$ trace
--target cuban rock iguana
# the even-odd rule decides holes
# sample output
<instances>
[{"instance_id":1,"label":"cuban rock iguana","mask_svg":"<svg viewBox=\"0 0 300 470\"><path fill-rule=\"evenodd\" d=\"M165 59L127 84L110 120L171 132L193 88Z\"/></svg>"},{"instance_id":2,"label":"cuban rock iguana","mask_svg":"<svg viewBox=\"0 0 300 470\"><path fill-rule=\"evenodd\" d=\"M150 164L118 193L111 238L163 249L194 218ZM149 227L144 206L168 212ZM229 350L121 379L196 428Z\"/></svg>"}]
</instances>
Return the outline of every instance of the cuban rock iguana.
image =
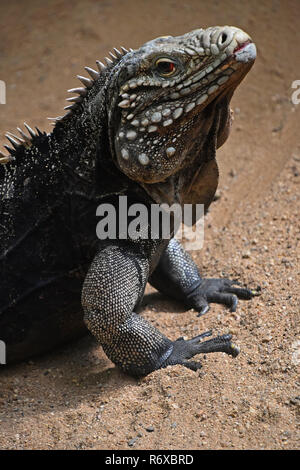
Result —
<instances>
[{"instance_id":1,"label":"cuban rock iguana","mask_svg":"<svg viewBox=\"0 0 300 470\"><path fill-rule=\"evenodd\" d=\"M77 96L68 99L67 114L56 119L53 131L48 134L25 124L28 134L18 127L20 137L10 133L6 135L12 146L6 146L9 154L0 153L0 339L6 343L7 363L22 360L46 351L89 330L99 341L108 357L125 372L138 376L169 365L180 364L195 370L201 366L200 362L189 360L199 353L224 352L236 357L238 350L227 334L203 341L210 331L187 340L180 338L173 342L136 312L148 281L163 293L181 301L201 315L207 312L210 302L221 303L235 311L238 298L249 300L254 293L230 280L202 278L195 263L171 233L170 239L122 238L99 240L96 236L96 209L100 203L109 202L118 210L118 197L126 195L130 203L142 203L148 206L155 203L204 204L206 210L215 195L218 179L216 151L227 139L231 123L230 101L235 89L251 68L256 56L255 45L247 34L238 28L226 26L195 30L178 37L166 36L149 41L137 50L115 49L105 65L97 60L98 71L85 67L91 78L77 76L84 86L68 90Z\"/></svg>"}]
</instances>

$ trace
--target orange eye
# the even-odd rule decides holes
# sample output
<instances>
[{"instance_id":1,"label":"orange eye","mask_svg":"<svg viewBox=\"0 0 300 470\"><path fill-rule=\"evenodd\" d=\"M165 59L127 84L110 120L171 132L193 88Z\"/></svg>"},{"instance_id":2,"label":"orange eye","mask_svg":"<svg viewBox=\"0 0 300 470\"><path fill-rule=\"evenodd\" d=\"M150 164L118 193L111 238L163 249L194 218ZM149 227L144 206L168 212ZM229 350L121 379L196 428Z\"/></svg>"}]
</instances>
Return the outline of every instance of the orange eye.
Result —
<instances>
[{"instance_id":1,"label":"orange eye","mask_svg":"<svg viewBox=\"0 0 300 470\"><path fill-rule=\"evenodd\" d=\"M171 60L167 58L160 58L162 59L158 59L155 64L156 70L160 75L166 77L170 76L176 72L176 64Z\"/></svg>"}]
</instances>

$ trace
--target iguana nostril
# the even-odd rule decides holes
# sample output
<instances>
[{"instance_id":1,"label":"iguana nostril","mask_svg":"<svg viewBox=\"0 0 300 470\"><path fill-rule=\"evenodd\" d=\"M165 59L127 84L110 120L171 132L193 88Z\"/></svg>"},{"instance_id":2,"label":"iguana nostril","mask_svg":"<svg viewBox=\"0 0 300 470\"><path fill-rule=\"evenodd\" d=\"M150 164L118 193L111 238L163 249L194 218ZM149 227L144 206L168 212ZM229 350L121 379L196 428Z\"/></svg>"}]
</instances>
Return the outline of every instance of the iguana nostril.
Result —
<instances>
[{"instance_id":1,"label":"iguana nostril","mask_svg":"<svg viewBox=\"0 0 300 470\"><path fill-rule=\"evenodd\" d=\"M234 33L233 29L227 26L223 28L222 29L219 34L217 41L218 47L222 50L224 50L226 46L228 46L230 43L233 37Z\"/></svg>"},{"instance_id":2,"label":"iguana nostril","mask_svg":"<svg viewBox=\"0 0 300 470\"><path fill-rule=\"evenodd\" d=\"M221 35L220 42L222 44L226 42L227 38L227 34L223 32Z\"/></svg>"}]
</instances>

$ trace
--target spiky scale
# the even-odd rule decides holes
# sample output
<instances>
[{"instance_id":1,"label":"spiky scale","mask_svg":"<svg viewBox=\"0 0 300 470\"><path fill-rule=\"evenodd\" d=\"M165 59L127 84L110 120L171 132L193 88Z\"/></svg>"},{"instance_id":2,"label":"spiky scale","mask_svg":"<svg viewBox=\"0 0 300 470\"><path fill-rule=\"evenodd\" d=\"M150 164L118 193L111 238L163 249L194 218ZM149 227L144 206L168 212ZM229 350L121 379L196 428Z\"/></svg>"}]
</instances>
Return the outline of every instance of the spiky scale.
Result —
<instances>
[{"instance_id":1,"label":"spiky scale","mask_svg":"<svg viewBox=\"0 0 300 470\"><path fill-rule=\"evenodd\" d=\"M94 81L98 79L100 75L97 71L89 67L85 67L86 72L87 71Z\"/></svg>"},{"instance_id":2,"label":"spiky scale","mask_svg":"<svg viewBox=\"0 0 300 470\"><path fill-rule=\"evenodd\" d=\"M35 132L33 130L25 121L24 124L24 125L28 131L31 136L31 137L35 137L37 136Z\"/></svg>"},{"instance_id":3,"label":"spiky scale","mask_svg":"<svg viewBox=\"0 0 300 470\"><path fill-rule=\"evenodd\" d=\"M107 68L101 61L97 60L96 63L97 66L99 70L100 73L101 71L101 73L105 71Z\"/></svg>"},{"instance_id":4,"label":"spiky scale","mask_svg":"<svg viewBox=\"0 0 300 470\"><path fill-rule=\"evenodd\" d=\"M63 108L66 110L73 110L77 108L77 103L74 103L74 104L66 106L66 107Z\"/></svg>"},{"instance_id":5,"label":"spiky scale","mask_svg":"<svg viewBox=\"0 0 300 470\"><path fill-rule=\"evenodd\" d=\"M25 134L21 128L17 127L17 129L21 136L22 136L26 143L31 143L31 138L27 135Z\"/></svg>"},{"instance_id":6,"label":"spiky scale","mask_svg":"<svg viewBox=\"0 0 300 470\"><path fill-rule=\"evenodd\" d=\"M107 66L111 67L114 63L110 58L106 57L105 56L105 60L107 64Z\"/></svg>"},{"instance_id":7,"label":"spiky scale","mask_svg":"<svg viewBox=\"0 0 300 470\"><path fill-rule=\"evenodd\" d=\"M113 62L116 62L118 60L116 56L110 51L109 54L111 57Z\"/></svg>"},{"instance_id":8,"label":"spiky scale","mask_svg":"<svg viewBox=\"0 0 300 470\"><path fill-rule=\"evenodd\" d=\"M24 139L21 138L10 132L7 132L7 134L8 134L19 142L21 143L25 143Z\"/></svg>"},{"instance_id":9,"label":"spiky scale","mask_svg":"<svg viewBox=\"0 0 300 470\"><path fill-rule=\"evenodd\" d=\"M122 51L121 53L117 48L113 48L113 49L115 53L116 58L118 58L118 59L122 57L124 57L122 56L124 55Z\"/></svg>"},{"instance_id":10,"label":"spiky scale","mask_svg":"<svg viewBox=\"0 0 300 470\"><path fill-rule=\"evenodd\" d=\"M86 96L88 91L87 89L82 87L77 87L79 88L74 88L67 90L69 94L70 93L75 93L79 94L79 95L84 97Z\"/></svg>"},{"instance_id":11,"label":"spiky scale","mask_svg":"<svg viewBox=\"0 0 300 470\"><path fill-rule=\"evenodd\" d=\"M43 135L43 131L42 133L39 128L35 127L37 132L38 136L42 136Z\"/></svg>"},{"instance_id":12,"label":"spiky scale","mask_svg":"<svg viewBox=\"0 0 300 470\"><path fill-rule=\"evenodd\" d=\"M71 102L78 103L82 102L83 98L80 96L76 96L74 97L66 98L66 101Z\"/></svg>"},{"instance_id":13,"label":"spiky scale","mask_svg":"<svg viewBox=\"0 0 300 470\"><path fill-rule=\"evenodd\" d=\"M11 137L9 136L11 135L6 134L5 136L16 150L18 148L20 144L14 139Z\"/></svg>"},{"instance_id":14,"label":"spiky scale","mask_svg":"<svg viewBox=\"0 0 300 470\"><path fill-rule=\"evenodd\" d=\"M12 155L14 155L15 152L16 151L7 145L4 145L4 148Z\"/></svg>"},{"instance_id":15,"label":"spiky scale","mask_svg":"<svg viewBox=\"0 0 300 470\"><path fill-rule=\"evenodd\" d=\"M60 116L56 117L48 117L47 120L55 121L54 122L55 125L56 123L56 122L60 121L62 117ZM52 122L51 124L53 124Z\"/></svg>"},{"instance_id":16,"label":"spiky scale","mask_svg":"<svg viewBox=\"0 0 300 470\"><path fill-rule=\"evenodd\" d=\"M93 84L93 81L86 77L80 76L82 75L77 75L77 77L81 82L84 85L89 89L92 88Z\"/></svg>"}]
</instances>

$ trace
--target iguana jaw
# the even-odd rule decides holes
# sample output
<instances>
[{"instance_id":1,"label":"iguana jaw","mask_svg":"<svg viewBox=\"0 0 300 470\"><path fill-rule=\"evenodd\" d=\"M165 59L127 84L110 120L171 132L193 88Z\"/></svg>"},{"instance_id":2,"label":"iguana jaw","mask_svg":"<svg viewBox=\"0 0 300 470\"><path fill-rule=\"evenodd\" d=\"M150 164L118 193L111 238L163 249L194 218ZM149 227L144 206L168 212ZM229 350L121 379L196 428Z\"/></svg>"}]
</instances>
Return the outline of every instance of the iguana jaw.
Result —
<instances>
[{"instance_id":1,"label":"iguana jaw","mask_svg":"<svg viewBox=\"0 0 300 470\"><path fill-rule=\"evenodd\" d=\"M151 41L132 53L120 76L127 78L119 81L119 97L115 99L115 105L119 107L119 115L116 109L113 115L114 121L113 152L116 156L116 162L121 171L134 180L144 183L154 183L165 180L186 164L186 156L191 148L191 142L195 137L196 128L201 125L202 116L211 103L227 95L231 97L234 90L250 69L255 59L256 53L255 46L248 35L237 28L225 26L194 31L178 38L164 37ZM162 61L167 73L160 73L160 61ZM168 74L168 61L173 64Z\"/></svg>"}]
</instances>

